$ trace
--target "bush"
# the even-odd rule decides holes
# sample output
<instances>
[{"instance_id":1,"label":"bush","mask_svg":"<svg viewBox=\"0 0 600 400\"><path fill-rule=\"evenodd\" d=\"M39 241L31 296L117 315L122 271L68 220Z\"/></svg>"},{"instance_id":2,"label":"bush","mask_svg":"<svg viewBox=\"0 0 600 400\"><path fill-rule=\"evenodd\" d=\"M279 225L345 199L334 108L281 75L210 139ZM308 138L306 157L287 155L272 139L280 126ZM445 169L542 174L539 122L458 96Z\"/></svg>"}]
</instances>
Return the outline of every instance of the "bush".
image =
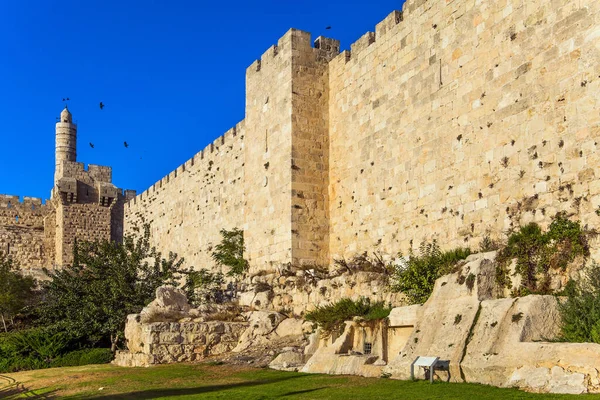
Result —
<instances>
[{"instance_id":1,"label":"bush","mask_svg":"<svg viewBox=\"0 0 600 400\"><path fill-rule=\"evenodd\" d=\"M122 243L111 242L107 240L96 242L75 242L73 264L49 274L51 280L44 282L45 300L39 307L39 323L48 326L53 326L73 337L81 338L81 347L97 347L112 346L114 351L122 336L127 315L138 312L154 299L156 290L159 286L167 284L176 284L185 272L182 267L183 259L178 259L176 254L170 253L166 259L149 242L150 230L146 223L141 236L137 237L126 235Z\"/></svg>"},{"instance_id":2,"label":"bush","mask_svg":"<svg viewBox=\"0 0 600 400\"><path fill-rule=\"evenodd\" d=\"M94 348L90 349L83 349L67 353L53 360L50 366L53 367L59 367L78 366L96 364L103 364L110 363L113 358L113 354L109 348Z\"/></svg>"},{"instance_id":3,"label":"bush","mask_svg":"<svg viewBox=\"0 0 600 400\"><path fill-rule=\"evenodd\" d=\"M0 336L0 372L14 372L22 370L45 368L49 367L52 361L70 349L74 340L62 332L57 333L48 328L34 328L19 332L15 332L4 334Z\"/></svg>"},{"instance_id":4,"label":"bush","mask_svg":"<svg viewBox=\"0 0 600 400\"><path fill-rule=\"evenodd\" d=\"M522 286L517 289L517 296L531 293L546 294L550 293L550 269L557 269L565 270L568 264L574 261L577 256L589 257L588 236L593 232L585 231L578 222L569 221L563 214L556 214L546 233L537 224L531 223L522 227L517 231L512 233L508 238L507 245L498 252L497 261L497 277L498 283L506 287L512 287L511 279L508 273L508 267L512 260L516 259L515 274L519 274L522 278Z\"/></svg>"},{"instance_id":5,"label":"bush","mask_svg":"<svg viewBox=\"0 0 600 400\"><path fill-rule=\"evenodd\" d=\"M469 248L459 248L442 253L435 239L430 243L425 242L421 244L418 257L411 251L408 257L403 258L401 254L399 258L405 262L397 267L393 277L392 289L404 293L411 304L422 304L427 300L433 290L435 282L439 277L451 272L457 262L466 258L472 253Z\"/></svg>"},{"instance_id":6,"label":"bush","mask_svg":"<svg viewBox=\"0 0 600 400\"><path fill-rule=\"evenodd\" d=\"M587 271L587 276L579 282L570 281L563 294L567 296L566 302L559 303L559 308L562 318L562 340L569 342L589 342L600 343L600 265L594 262Z\"/></svg>"},{"instance_id":7,"label":"bush","mask_svg":"<svg viewBox=\"0 0 600 400\"><path fill-rule=\"evenodd\" d=\"M388 317L392 307L386 307L383 302L376 302L372 304L368 298L362 297L355 301L345 297L337 302L323 306L317 306L314 311L309 312L305 315L305 319L316 323L321 327L325 334L329 334L335 332L341 332L345 321L349 321L358 316L363 318L366 321L371 321L384 319Z\"/></svg>"}]
</instances>

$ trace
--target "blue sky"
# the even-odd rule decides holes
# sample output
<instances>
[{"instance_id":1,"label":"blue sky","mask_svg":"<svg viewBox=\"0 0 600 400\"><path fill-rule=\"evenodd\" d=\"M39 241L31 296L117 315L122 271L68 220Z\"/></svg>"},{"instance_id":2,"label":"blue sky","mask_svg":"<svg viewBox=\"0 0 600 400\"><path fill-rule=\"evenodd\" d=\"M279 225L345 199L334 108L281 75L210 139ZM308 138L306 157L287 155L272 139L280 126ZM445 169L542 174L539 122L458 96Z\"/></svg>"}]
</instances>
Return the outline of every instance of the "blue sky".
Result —
<instances>
[{"instance_id":1,"label":"blue sky","mask_svg":"<svg viewBox=\"0 0 600 400\"><path fill-rule=\"evenodd\" d=\"M69 108L78 124L78 162L113 166L113 182L119 187L143 191L244 118L245 69L291 27L311 32L314 38L323 35L341 40L343 50L395 9L401 10L403 1L379 0L376 5L366 0L299 1L279 0L255 2L233 1L228 2L128 0L21 0L0 2L0 118L2 122L0 137L0 193L48 198L52 185L54 169L54 124L64 105L61 98L70 97ZM98 105L101 100L107 106L101 111ZM130 148L123 147L123 140L130 144Z\"/></svg>"}]
</instances>

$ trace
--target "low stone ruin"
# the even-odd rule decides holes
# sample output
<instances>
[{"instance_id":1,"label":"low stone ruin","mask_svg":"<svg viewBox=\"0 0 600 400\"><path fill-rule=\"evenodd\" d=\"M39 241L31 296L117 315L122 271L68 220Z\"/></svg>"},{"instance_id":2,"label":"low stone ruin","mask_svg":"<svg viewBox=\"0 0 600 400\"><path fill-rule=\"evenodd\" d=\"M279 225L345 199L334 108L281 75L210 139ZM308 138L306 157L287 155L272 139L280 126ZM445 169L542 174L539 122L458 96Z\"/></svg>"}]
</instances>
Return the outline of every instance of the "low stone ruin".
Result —
<instances>
[{"instance_id":1,"label":"low stone ruin","mask_svg":"<svg viewBox=\"0 0 600 400\"><path fill-rule=\"evenodd\" d=\"M290 344L296 345L303 344L304 335L311 325L299 319L289 318L279 313L271 311L251 311L240 313L238 308L230 305L209 305L194 309L190 306L185 295L182 291L171 286L164 286L157 289L156 298L138 314L129 315L126 322L125 333L128 351L118 351L113 363L122 366L148 366L156 364L197 361L237 353L248 353L258 359L258 354L269 357L267 364L280 351L277 347L286 348ZM214 320L225 315L232 317L233 321L224 321Z\"/></svg>"}]
</instances>

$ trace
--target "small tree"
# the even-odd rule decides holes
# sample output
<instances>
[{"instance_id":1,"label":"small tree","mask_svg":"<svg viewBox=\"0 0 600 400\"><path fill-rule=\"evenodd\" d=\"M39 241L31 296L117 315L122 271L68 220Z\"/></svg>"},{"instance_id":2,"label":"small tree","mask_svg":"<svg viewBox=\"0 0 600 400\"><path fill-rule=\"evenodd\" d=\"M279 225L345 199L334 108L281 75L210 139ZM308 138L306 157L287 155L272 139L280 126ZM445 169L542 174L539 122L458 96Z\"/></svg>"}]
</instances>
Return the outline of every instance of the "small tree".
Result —
<instances>
[{"instance_id":1,"label":"small tree","mask_svg":"<svg viewBox=\"0 0 600 400\"><path fill-rule=\"evenodd\" d=\"M248 269L248 263L243 257L245 249L243 231L239 229L235 228L230 231L223 229L220 232L222 239L220 243L215 246L215 251L212 252L212 257L219 266L226 266L230 268L226 275L232 277L243 275Z\"/></svg>"},{"instance_id":2,"label":"small tree","mask_svg":"<svg viewBox=\"0 0 600 400\"><path fill-rule=\"evenodd\" d=\"M110 343L112 350L116 350L117 344L122 334L127 314L138 312L154 298L155 290L160 286L166 284L176 284L184 272L182 268L183 259L178 259L176 254L170 253L166 259L149 244L149 225L144 225L142 237L125 236L122 244L108 241L75 243L73 265L48 275L53 279L43 284L46 291L46 300L40 308L41 323L55 325L72 337L78 337L93 345L97 343Z\"/></svg>"},{"instance_id":3,"label":"small tree","mask_svg":"<svg viewBox=\"0 0 600 400\"><path fill-rule=\"evenodd\" d=\"M4 331L8 333L8 328L7 323L14 326L14 317L24 309L31 302L36 284L32 277L23 276L19 271L19 265L0 251L0 318L2 322Z\"/></svg>"},{"instance_id":4,"label":"small tree","mask_svg":"<svg viewBox=\"0 0 600 400\"><path fill-rule=\"evenodd\" d=\"M578 282L570 281L566 289L564 294L567 295L567 300L559 306L562 317L562 339L569 342L589 342L600 343L600 265L594 262L587 272L586 277Z\"/></svg>"},{"instance_id":5,"label":"small tree","mask_svg":"<svg viewBox=\"0 0 600 400\"><path fill-rule=\"evenodd\" d=\"M190 303L196 306L207 303L219 303L223 302L225 296L223 288L224 282L224 277L222 273L212 273L204 268L197 271L191 271L188 273L184 289Z\"/></svg>"}]
</instances>

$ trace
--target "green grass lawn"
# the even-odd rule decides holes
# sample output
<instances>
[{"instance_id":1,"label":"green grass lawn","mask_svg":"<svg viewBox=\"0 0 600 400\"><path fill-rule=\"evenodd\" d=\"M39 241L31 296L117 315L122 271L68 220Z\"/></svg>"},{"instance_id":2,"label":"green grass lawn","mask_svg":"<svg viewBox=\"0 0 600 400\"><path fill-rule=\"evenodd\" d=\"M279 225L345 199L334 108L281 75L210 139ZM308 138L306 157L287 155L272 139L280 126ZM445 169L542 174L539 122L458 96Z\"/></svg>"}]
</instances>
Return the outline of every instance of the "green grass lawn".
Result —
<instances>
[{"instance_id":1,"label":"green grass lawn","mask_svg":"<svg viewBox=\"0 0 600 400\"><path fill-rule=\"evenodd\" d=\"M424 381L415 382L343 376L314 375L226 365L190 364L179 364L142 368L123 368L106 365L58 368L0 375L0 398L13 399L24 398L99 399L266 399L274 398L317 399L474 399L600 399L600 395L573 396L532 394L510 389L505 389L473 384L436 383L432 385Z\"/></svg>"}]
</instances>

